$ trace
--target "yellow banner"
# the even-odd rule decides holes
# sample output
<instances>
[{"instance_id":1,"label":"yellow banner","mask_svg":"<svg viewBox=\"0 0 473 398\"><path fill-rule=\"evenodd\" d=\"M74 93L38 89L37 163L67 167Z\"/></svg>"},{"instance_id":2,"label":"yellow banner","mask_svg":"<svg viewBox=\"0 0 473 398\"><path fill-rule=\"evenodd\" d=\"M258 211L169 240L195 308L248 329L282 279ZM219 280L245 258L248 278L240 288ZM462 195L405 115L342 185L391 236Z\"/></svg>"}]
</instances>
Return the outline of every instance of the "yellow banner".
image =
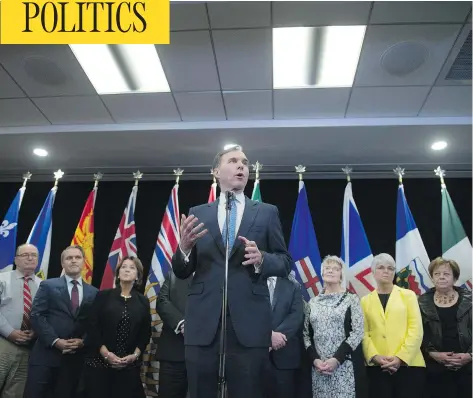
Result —
<instances>
[{"instance_id":1,"label":"yellow banner","mask_svg":"<svg viewBox=\"0 0 473 398\"><path fill-rule=\"evenodd\" d=\"M170 18L170 0L141 0L93 1L85 0L81 1L69 0L58 1L36 0L0 0L0 44L169 44Z\"/></svg>"}]
</instances>

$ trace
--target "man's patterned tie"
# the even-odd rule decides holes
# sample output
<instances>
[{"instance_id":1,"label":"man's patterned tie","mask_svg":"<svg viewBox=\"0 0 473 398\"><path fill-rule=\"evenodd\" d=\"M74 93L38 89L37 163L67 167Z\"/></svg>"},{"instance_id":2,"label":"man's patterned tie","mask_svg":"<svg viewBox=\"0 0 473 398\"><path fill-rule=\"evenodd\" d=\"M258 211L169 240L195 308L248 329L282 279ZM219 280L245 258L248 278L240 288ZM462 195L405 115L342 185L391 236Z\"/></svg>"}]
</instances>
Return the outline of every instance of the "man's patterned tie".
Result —
<instances>
[{"instance_id":1,"label":"man's patterned tie","mask_svg":"<svg viewBox=\"0 0 473 398\"><path fill-rule=\"evenodd\" d=\"M229 223L229 251L231 251L235 240L237 214L236 201L234 197L231 200L230 218ZM225 246L226 242L226 224L227 220L226 220L223 227L222 234L224 246Z\"/></svg>"},{"instance_id":2,"label":"man's patterned tie","mask_svg":"<svg viewBox=\"0 0 473 398\"><path fill-rule=\"evenodd\" d=\"M73 285L71 292L71 302L72 312L74 315L76 311L79 306L79 297L78 286L77 288L78 281L76 280L72 280L71 282Z\"/></svg>"},{"instance_id":3,"label":"man's patterned tie","mask_svg":"<svg viewBox=\"0 0 473 398\"><path fill-rule=\"evenodd\" d=\"M31 278L27 277L24 277L23 293L24 299L24 306L23 317L21 326L21 330L31 330L30 316L32 305L32 298L30 289L28 283Z\"/></svg>"}]
</instances>

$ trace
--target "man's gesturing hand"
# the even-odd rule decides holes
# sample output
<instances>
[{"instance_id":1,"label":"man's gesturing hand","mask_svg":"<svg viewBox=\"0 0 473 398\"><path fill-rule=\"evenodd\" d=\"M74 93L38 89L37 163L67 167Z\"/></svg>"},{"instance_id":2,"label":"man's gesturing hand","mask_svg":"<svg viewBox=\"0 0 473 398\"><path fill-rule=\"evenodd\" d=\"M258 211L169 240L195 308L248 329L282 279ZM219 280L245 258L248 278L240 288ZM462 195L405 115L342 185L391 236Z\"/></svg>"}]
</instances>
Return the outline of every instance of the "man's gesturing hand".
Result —
<instances>
[{"instance_id":1,"label":"man's gesturing hand","mask_svg":"<svg viewBox=\"0 0 473 398\"><path fill-rule=\"evenodd\" d=\"M262 263L262 255L254 241L250 241L246 238L241 236L237 237L242 241L245 246L245 258L248 259L241 264L246 265L258 265Z\"/></svg>"},{"instance_id":2,"label":"man's gesturing hand","mask_svg":"<svg viewBox=\"0 0 473 398\"><path fill-rule=\"evenodd\" d=\"M180 236L180 247L183 252L187 254L191 251L192 248L195 244L196 240L203 236L207 233L207 229L202 229L205 225L203 223L197 224L199 219L192 215L187 217L183 214L181 217Z\"/></svg>"}]
</instances>

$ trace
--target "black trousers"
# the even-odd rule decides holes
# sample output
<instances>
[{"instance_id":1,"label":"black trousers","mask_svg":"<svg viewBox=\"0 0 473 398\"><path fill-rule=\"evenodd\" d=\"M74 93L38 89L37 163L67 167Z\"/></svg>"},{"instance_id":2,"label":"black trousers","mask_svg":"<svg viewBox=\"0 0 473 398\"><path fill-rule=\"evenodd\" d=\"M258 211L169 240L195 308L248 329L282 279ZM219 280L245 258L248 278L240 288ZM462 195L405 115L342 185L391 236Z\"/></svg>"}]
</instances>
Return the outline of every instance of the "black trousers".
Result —
<instances>
[{"instance_id":1,"label":"black trousers","mask_svg":"<svg viewBox=\"0 0 473 398\"><path fill-rule=\"evenodd\" d=\"M472 368L471 363L463 367L456 371L452 371L445 368L441 371L431 371L427 366L427 384L428 398L443 398L447 397L464 398L472 398Z\"/></svg>"},{"instance_id":2,"label":"black trousers","mask_svg":"<svg viewBox=\"0 0 473 398\"><path fill-rule=\"evenodd\" d=\"M243 347L238 341L229 315L227 321L227 338L226 377L228 398L261 398L263 393L263 379L264 365L268 352L268 348L253 348ZM191 398L216 398L218 391L219 353L221 323L213 341L209 346L186 346L185 353L190 395Z\"/></svg>"},{"instance_id":3,"label":"black trousers","mask_svg":"<svg viewBox=\"0 0 473 398\"><path fill-rule=\"evenodd\" d=\"M60 366L51 367L44 365L28 365L28 376L24 394L24 398L79 398L79 384L82 374L84 359L83 355L77 354L64 354Z\"/></svg>"},{"instance_id":4,"label":"black trousers","mask_svg":"<svg viewBox=\"0 0 473 398\"><path fill-rule=\"evenodd\" d=\"M84 379L87 398L146 398L140 376L140 367L136 366L119 370L110 368L96 368L85 365L84 375Z\"/></svg>"},{"instance_id":5,"label":"black trousers","mask_svg":"<svg viewBox=\"0 0 473 398\"><path fill-rule=\"evenodd\" d=\"M295 383L296 369L278 369L273 362L271 357L269 356L264 369L264 398L298 398L295 389Z\"/></svg>"},{"instance_id":6,"label":"black trousers","mask_svg":"<svg viewBox=\"0 0 473 398\"><path fill-rule=\"evenodd\" d=\"M383 372L381 368L377 366L372 367L367 367L367 372L369 383L369 394L370 398L377 398L381 397L386 398L422 398L425 394L425 389L426 369L422 367L409 367L401 366L395 374L391 375L387 372Z\"/></svg>"},{"instance_id":7,"label":"black trousers","mask_svg":"<svg viewBox=\"0 0 473 398\"><path fill-rule=\"evenodd\" d=\"M158 397L161 398L185 398L187 393L188 387L186 364L182 362L160 361Z\"/></svg>"}]
</instances>

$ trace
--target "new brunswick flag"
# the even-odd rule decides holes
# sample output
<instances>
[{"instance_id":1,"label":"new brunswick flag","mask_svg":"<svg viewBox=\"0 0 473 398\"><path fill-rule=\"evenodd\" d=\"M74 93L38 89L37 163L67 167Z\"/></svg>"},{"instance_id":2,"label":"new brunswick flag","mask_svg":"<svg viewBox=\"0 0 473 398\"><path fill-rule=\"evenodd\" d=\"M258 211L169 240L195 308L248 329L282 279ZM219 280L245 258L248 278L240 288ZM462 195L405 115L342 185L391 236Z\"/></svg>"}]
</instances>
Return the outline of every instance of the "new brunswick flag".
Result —
<instances>
[{"instance_id":1,"label":"new brunswick flag","mask_svg":"<svg viewBox=\"0 0 473 398\"><path fill-rule=\"evenodd\" d=\"M78 245L82 247L85 253L85 264L82 273L83 280L90 284L92 283L93 267L94 231L94 207L98 187L94 187L94 189L90 192L82 213L81 217L74 234L71 245Z\"/></svg>"}]
</instances>

